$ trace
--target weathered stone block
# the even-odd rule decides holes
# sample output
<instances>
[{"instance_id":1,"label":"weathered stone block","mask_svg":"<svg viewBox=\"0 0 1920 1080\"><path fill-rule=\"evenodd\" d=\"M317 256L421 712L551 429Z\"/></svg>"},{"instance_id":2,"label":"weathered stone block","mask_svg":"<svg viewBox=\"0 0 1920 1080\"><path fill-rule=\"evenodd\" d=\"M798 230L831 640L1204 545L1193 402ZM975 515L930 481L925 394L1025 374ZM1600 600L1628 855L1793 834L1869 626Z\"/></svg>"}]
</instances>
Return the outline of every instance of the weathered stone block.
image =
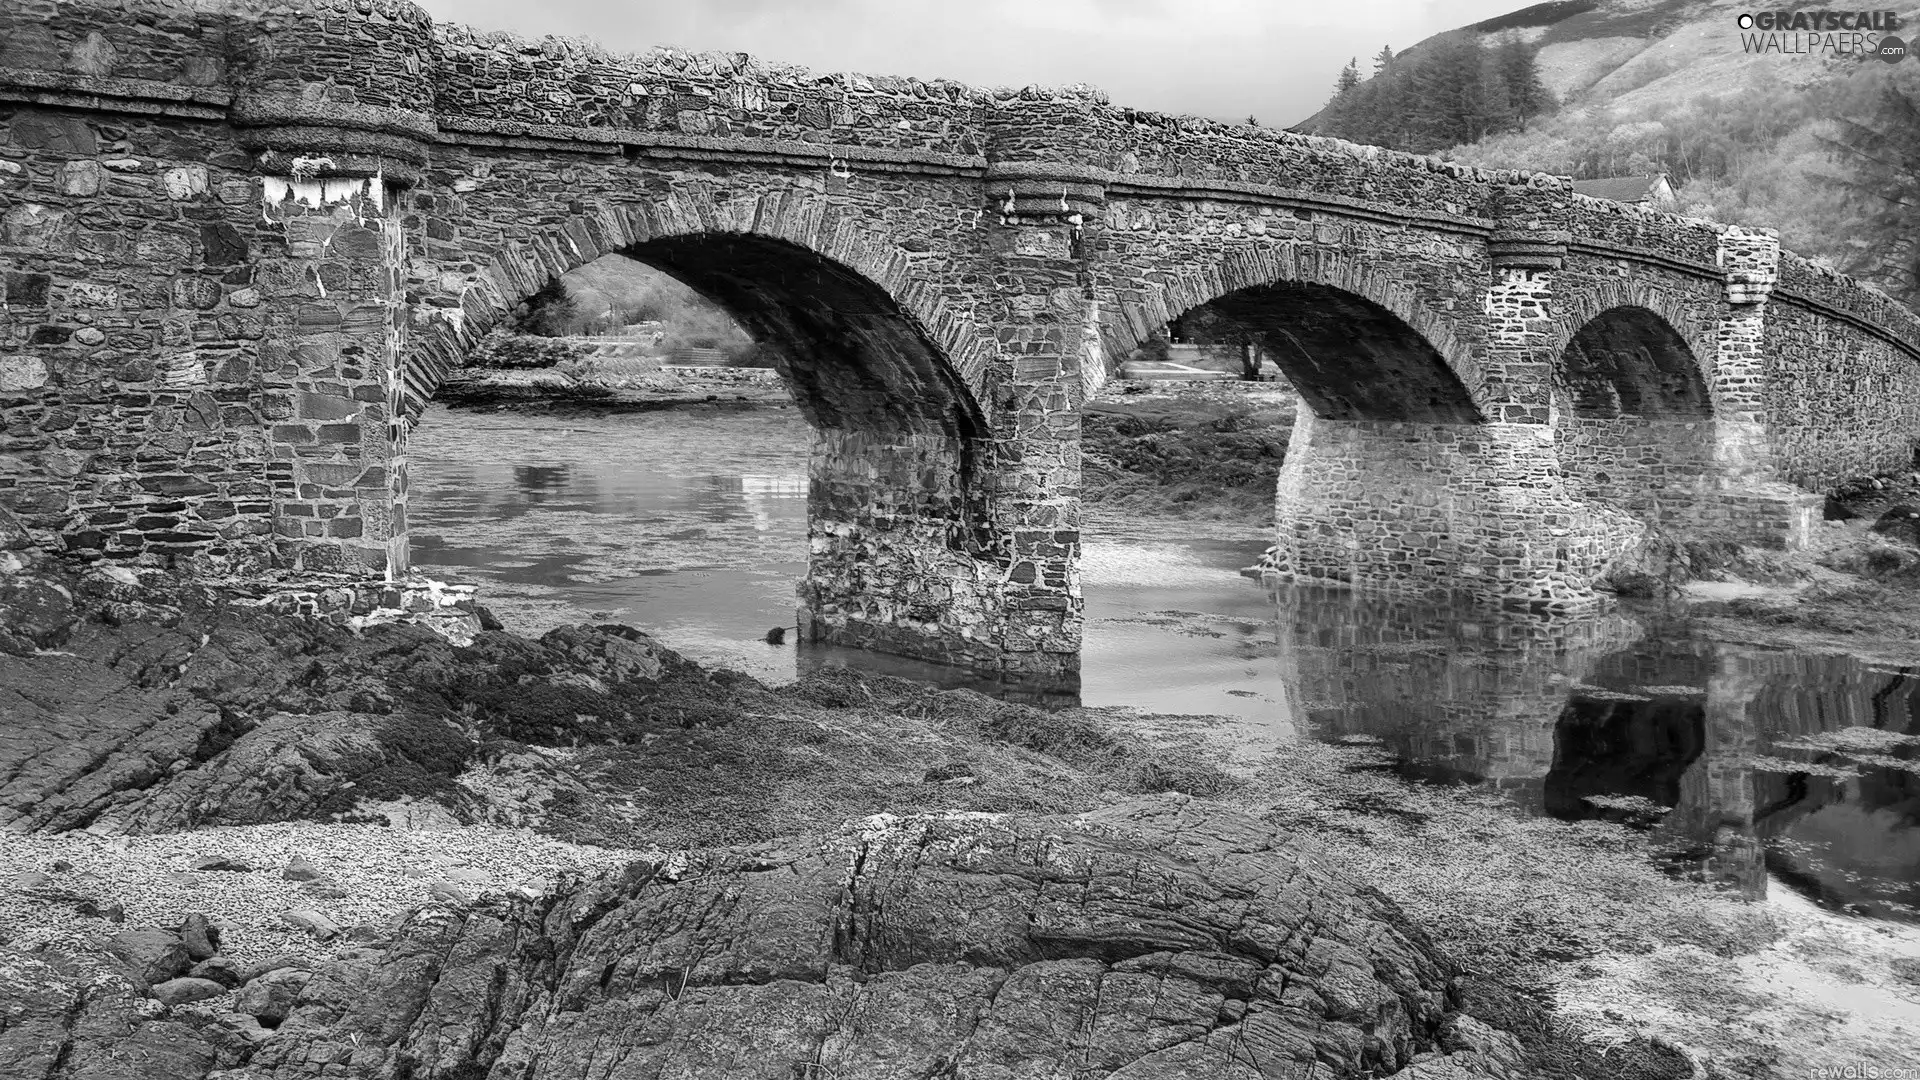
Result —
<instances>
[{"instance_id":1,"label":"weathered stone block","mask_svg":"<svg viewBox=\"0 0 1920 1080\"><path fill-rule=\"evenodd\" d=\"M65 195L77 197L97 195L103 185L105 174L101 165L93 159L81 159L63 163L58 170L55 182L56 189Z\"/></svg>"},{"instance_id":2,"label":"weathered stone block","mask_svg":"<svg viewBox=\"0 0 1920 1080\"><path fill-rule=\"evenodd\" d=\"M300 391L295 394L299 418L311 420L339 420L358 416L361 411L361 404L349 398L325 394L318 394Z\"/></svg>"},{"instance_id":3,"label":"weathered stone block","mask_svg":"<svg viewBox=\"0 0 1920 1080\"><path fill-rule=\"evenodd\" d=\"M70 254L74 248L75 228L72 216L68 212L30 203L16 205L0 216L0 240L5 246L55 254Z\"/></svg>"},{"instance_id":4,"label":"weathered stone block","mask_svg":"<svg viewBox=\"0 0 1920 1080\"><path fill-rule=\"evenodd\" d=\"M20 391L36 389L46 385L49 375L48 367L40 357L28 354L0 356L0 392Z\"/></svg>"},{"instance_id":5,"label":"weathered stone block","mask_svg":"<svg viewBox=\"0 0 1920 1080\"><path fill-rule=\"evenodd\" d=\"M17 145L27 149L44 150L59 155L90 157L98 152L98 141L93 127L80 117L65 113L51 113L23 109L14 114L10 127L11 140Z\"/></svg>"},{"instance_id":6,"label":"weathered stone block","mask_svg":"<svg viewBox=\"0 0 1920 1080\"><path fill-rule=\"evenodd\" d=\"M248 261L249 247L243 235L229 222L214 222L200 225L200 239L204 264L211 267L236 265ZM248 307L258 305L257 293L245 300L239 301L239 306Z\"/></svg>"}]
</instances>

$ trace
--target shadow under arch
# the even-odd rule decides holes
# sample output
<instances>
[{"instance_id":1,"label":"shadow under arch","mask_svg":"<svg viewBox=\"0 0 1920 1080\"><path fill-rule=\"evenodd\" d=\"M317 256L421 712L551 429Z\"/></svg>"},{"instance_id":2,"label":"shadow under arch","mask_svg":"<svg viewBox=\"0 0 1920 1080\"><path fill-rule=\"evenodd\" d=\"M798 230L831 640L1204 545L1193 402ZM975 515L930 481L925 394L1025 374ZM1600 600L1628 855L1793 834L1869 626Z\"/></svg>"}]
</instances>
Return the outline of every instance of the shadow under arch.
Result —
<instances>
[{"instance_id":1,"label":"shadow under arch","mask_svg":"<svg viewBox=\"0 0 1920 1080\"><path fill-rule=\"evenodd\" d=\"M1474 355L1443 318L1430 311L1408 284L1364 259L1342 252L1288 244L1233 252L1214 267L1150 286L1142 294L1121 300L1119 316L1103 322L1103 344L1109 357L1124 358L1161 326L1194 309L1211 306L1263 344L1318 416L1331 420L1372 420L1459 424L1485 421L1485 378Z\"/></svg>"},{"instance_id":2,"label":"shadow under arch","mask_svg":"<svg viewBox=\"0 0 1920 1080\"><path fill-rule=\"evenodd\" d=\"M522 302L565 273L612 253L625 254L675 276L722 305L756 337L813 340L812 359L819 361L835 343L848 350L889 348L903 362L893 382L918 380L904 396L917 400L921 390L936 390L934 404L953 407L939 422L985 431L993 405L988 383L998 347L966 317L950 309L938 288L914 272L911 255L834 203L788 192L769 192L753 198L718 200L699 190L677 191L654 202L596 206L490 252L442 253L419 260L408 283L415 295L411 332L400 367L394 415L413 423L446 375ZM929 419L933 406L923 402L892 414L889 425L914 417ZM861 379L871 390L886 365L876 363ZM828 406L820 417L841 416L841 409ZM825 406L816 395L802 408ZM796 380L799 366L782 372Z\"/></svg>"},{"instance_id":3,"label":"shadow under arch","mask_svg":"<svg viewBox=\"0 0 1920 1080\"><path fill-rule=\"evenodd\" d=\"M932 432L970 441L987 433L978 403L923 327L880 288L847 267L787 241L751 235L704 233L661 238L625 248L619 253L666 272L720 305L760 343L769 348L799 407L815 427L856 429L883 436Z\"/></svg>"},{"instance_id":4,"label":"shadow under arch","mask_svg":"<svg viewBox=\"0 0 1920 1080\"><path fill-rule=\"evenodd\" d=\"M1553 381L1556 403L1555 443L1571 490L1576 496L1616 506L1661 529L1672 531L1695 526L1710 518L1720 503L1717 424L1707 367L1691 342L1664 312L1637 301L1658 302L1649 294L1635 293L1601 298L1628 301L1586 312L1584 321L1568 322Z\"/></svg>"},{"instance_id":5,"label":"shadow under arch","mask_svg":"<svg viewBox=\"0 0 1920 1080\"><path fill-rule=\"evenodd\" d=\"M1621 304L1597 313L1572 334L1561 352L1560 372L1576 416L1593 419L1610 419L1622 416L1669 420L1696 420L1712 418L1713 411L1710 393L1695 351L1662 314L1641 305Z\"/></svg>"},{"instance_id":6,"label":"shadow under arch","mask_svg":"<svg viewBox=\"0 0 1920 1080\"><path fill-rule=\"evenodd\" d=\"M1366 298L1318 283L1284 282L1241 289L1211 301L1210 305L1261 344L1316 415L1328 420L1364 420L1462 424L1479 422L1482 416L1469 391L1431 343L1391 311Z\"/></svg>"}]
</instances>

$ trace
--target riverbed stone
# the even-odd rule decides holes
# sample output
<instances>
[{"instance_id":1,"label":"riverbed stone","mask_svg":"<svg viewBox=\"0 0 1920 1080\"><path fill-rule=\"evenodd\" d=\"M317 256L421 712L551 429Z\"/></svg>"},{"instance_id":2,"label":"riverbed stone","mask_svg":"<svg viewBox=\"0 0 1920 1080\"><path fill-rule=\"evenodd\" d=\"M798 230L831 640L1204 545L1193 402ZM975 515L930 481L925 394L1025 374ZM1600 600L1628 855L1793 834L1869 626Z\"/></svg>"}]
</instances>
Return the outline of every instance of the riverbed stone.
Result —
<instances>
[{"instance_id":1,"label":"riverbed stone","mask_svg":"<svg viewBox=\"0 0 1920 1080\"><path fill-rule=\"evenodd\" d=\"M211 925L205 915L200 913L190 913L181 924L178 934L191 959L197 962L207 960L219 953L220 931Z\"/></svg>"},{"instance_id":2,"label":"riverbed stone","mask_svg":"<svg viewBox=\"0 0 1920 1080\"><path fill-rule=\"evenodd\" d=\"M341 931L340 926L327 916L311 909L294 909L283 913L280 920L298 929L305 931L321 941L326 941L338 936Z\"/></svg>"},{"instance_id":3,"label":"riverbed stone","mask_svg":"<svg viewBox=\"0 0 1920 1080\"><path fill-rule=\"evenodd\" d=\"M295 854L289 861L282 873L284 880L299 882L309 882L319 880L325 877L324 872L302 855Z\"/></svg>"},{"instance_id":4,"label":"riverbed stone","mask_svg":"<svg viewBox=\"0 0 1920 1080\"><path fill-rule=\"evenodd\" d=\"M231 1006L235 1011L255 1018L269 1025L277 1025L285 1020L301 992L313 978L312 972L298 968L285 967L272 970L249 981L236 993Z\"/></svg>"},{"instance_id":5,"label":"riverbed stone","mask_svg":"<svg viewBox=\"0 0 1920 1080\"><path fill-rule=\"evenodd\" d=\"M150 985L162 983L180 976L188 970L192 962L186 947L177 934L153 926L124 931L107 938L107 948L126 965L132 973Z\"/></svg>"},{"instance_id":6,"label":"riverbed stone","mask_svg":"<svg viewBox=\"0 0 1920 1080\"><path fill-rule=\"evenodd\" d=\"M187 974L191 977L211 981L228 988L238 987L246 981L244 969L228 957L217 955L194 964Z\"/></svg>"},{"instance_id":7,"label":"riverbed stone","mask_svg":"<svg viewBox=\"0 0 1920 1080\"><path fill-rule=\"evenodd\" d=\"M168 980L157 984L151 989L152 996L166 1005L180 1005L210 999L227 993L228 988L220 983L208 979L186 976Z\"/></svg>"}]
</instances>

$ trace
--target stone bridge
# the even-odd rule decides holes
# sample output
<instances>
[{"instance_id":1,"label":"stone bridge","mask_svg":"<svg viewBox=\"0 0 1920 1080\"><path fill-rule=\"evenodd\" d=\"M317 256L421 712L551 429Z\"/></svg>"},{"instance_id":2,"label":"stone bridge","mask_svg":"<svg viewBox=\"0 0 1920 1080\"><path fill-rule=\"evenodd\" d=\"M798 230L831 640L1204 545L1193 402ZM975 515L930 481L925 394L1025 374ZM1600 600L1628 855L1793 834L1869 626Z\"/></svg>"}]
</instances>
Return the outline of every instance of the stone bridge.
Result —
<instances>
[{"instance_id":1,"label":"stone bridge","mask_svg":"<svg viewBox=\"0 0 1920 1080\"><path fill-rule=\"evenodd\" d=\"M1463 590L1502 606L1557 613L1593 604L1596 579L1653 528L1790 546L1803 539L1822 489L1845 477L1909 465L1920 424L1920 321L1883 295L1782 252L1772 236L1576 196L1563 177L1477 170L1359 145L1127 110L1089 89L992 91L936 80L811 73L734 54L611 54L587 43L475 33L393 0L239 4L181 0L11 0L0 11L1 502L47 543L76 556L161 561L191 572L392 573L407 562L407 436L446 371L492 326L558 274L614 251L660 267L720 302L780 355L780 369L815 428L803 624L812 638L1033 677L1075 672L1080 641L1078 407L1116 359L1171 317L1207 303L1260 334L1305 400L1277 494L1280 562L1294 576L1409 592Z\"/></svg>"}]
</instances>

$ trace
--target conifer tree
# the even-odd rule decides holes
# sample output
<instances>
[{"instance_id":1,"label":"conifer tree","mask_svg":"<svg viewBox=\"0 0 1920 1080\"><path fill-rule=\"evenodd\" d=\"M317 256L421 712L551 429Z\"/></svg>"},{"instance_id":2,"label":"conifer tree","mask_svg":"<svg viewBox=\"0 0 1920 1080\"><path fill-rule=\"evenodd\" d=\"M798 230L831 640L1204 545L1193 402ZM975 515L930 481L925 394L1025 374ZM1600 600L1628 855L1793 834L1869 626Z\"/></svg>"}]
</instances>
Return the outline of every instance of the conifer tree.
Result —
<instances>
[{"instance_id":1,"label":"conifer tree","mask_svg":"<svg viewBox=\"0 0 1920 1080\"><path fill-rule=\"evenodd\" d=\"M1336 86L1335 95L1336 99L1345 95L1360 84L1361 78L1357 63L1357 57L1353 57L1345 67L1340 72Z\"/></svg>"},{"instance_id":2,"label":"conifer tree","mask_svg":"<svg viewBox=\"0 0 1920 1080\"><path fill-rule=\"evenodd\" d=\"M1537 61L1537 50L1529 44L1516 38L1504 42L1496 53L1495 64L1506 93L1515 123L1521 125L1534 118L1552 111L1555 105L1552 94L1540 78Z\"/></svg>"}]
</instances>

